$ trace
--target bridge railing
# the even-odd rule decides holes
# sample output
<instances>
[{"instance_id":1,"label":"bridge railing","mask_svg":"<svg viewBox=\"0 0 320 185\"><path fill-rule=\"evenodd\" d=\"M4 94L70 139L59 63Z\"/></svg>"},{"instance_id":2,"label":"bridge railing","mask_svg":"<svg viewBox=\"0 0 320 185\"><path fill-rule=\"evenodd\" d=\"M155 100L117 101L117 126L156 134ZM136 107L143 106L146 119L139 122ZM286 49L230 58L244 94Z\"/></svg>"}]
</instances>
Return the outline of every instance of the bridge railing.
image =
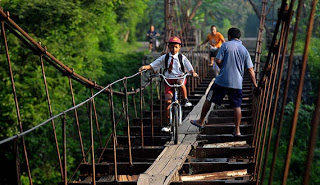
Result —
<instances>
[{"instance_id":1,"label":"bridge railing","mask_svg":"<svg viewBox=\"0 0 320 185\"><path fill-rule=\"evenodd\" d=\"M122 132L122 127L127 126L126 134L128 139L127 143L129 156L128 164L133 165L133 157L131 151L130 125L134 119L140 119L141 137L141 147L145 146L144 137L144 113L148 107L151 112L151 117L152 137L154 136L153 129L154 124L153 109L154 101L160 102L161 111L164 107L161 93L162 85L159 81L144 81L143 75L145 71L137 73L131 76L122 78L104 87L74 72L74 70L55 58L41 43L37 42L14 22L10 17L8 12L0 11L2 33L8 64L19 128L19 133L8 138L0 141L0 145L14 143L16 171L17 182L21 185L20 162L18 143L21 142L23 147L24 159L30 184L33 184L32 173L33 162L28 155L28 143L44 129L50 129L49 125L51 122L53 134L53 144L55 149L59 171L61 175L61 181L66 184L75 178L77 172L81 164L86 163L92 163L92 175L93 183L95 183L95 163L100 162L106 147L113 146L113 154L115 174L115 180L117 180L117 134ZM49 119L25 131L22 124L24 121L20 113L19 104L15 85L14 72L12 69L7 41L6 28L28 47L39 57L41 65L42 79L44 84L49 113ZM56 68L59 73L67 78L66 82L68 83L72 102L72 107L59 113L54 116L53 112L49 89L46 77L45 62ZM209 73L208 69L207 50L203 47L197 47L184 53L189 59L201 78L200 80L192 78L188 82L187 86L189 95ZM86 100L76 105L73 83L75 80L87 88L91 92ZM74 170L66 165L70 163L68 155L75 159ZM79 146L68 145L73 139L79 141ZM43 148L36 148L31 151L37 151L41 150L42 155L46 155ZM103 148L101 154L97 156L96 150L97 147ZM107 114L102 111L97 109L97 103L100 109L104 108L109 110ZM52 143L43 143L42 145L49 148L52 147ZM164 120L161 113L160 125ZM146 102L144 98L148 98L151 101ZM70 171L73 172L69 179ZM104 124L101 126L101 119ZM28 134L28 139L24 139ZM86 130L89 124L89 130Z\"/></svg>"},{"instance_id":2,"label":"bridge railing","mask_svg":"<svg viewBox=\"0 0 320 185\"><path fill-rule=\"evenodd\" d=\"M285 107L287 103L288 92L291 79L295 42L297 38L300 14L302 5L302 1L300 1L296 11L297 15L295 23L289 60L285 60L287 52L287 48L289 37L291 24L294 12L294 0L288 5L283 0L278 13L278 18L269 52L261 76L256 94L257 95L254 99L253 109L254 137L252 146L255 147L254 158L255 168L254 177L257 183L255 184L262 184L265 182L268 160L272 160L269 177L269 184L273 183L276 162L282 129L285 111ZM302 91L306 70L309 45L313 27L314 17L314 13L317 1L313 1L310 14L309 24L307 28L307 37L306 37L301 69L294 110L291 126L289 133L290 137L286 151L285 162L282 179L282 184L286 184L288 179L290 163L297 125L298 118L301 101ZM305 170L303 184L308 184L310 177L311 164L315 145L318 124L319 124L320 99L318 91L318 95L312 123L312 131L309 136L308 158L305 166ZM283 79L284 63L288 61L287 77ZM277 131L272 153L271 148L274 128ZM281 99L279 95L281 88L284 91ZM279 115L277 128L275 125L277 115ZM282 100L282 106L278 108L278 103ZM274 153L272 159L267 155ZM282 86L282 80L285 81L285 87Z\"/></svg>"}]
</instances>

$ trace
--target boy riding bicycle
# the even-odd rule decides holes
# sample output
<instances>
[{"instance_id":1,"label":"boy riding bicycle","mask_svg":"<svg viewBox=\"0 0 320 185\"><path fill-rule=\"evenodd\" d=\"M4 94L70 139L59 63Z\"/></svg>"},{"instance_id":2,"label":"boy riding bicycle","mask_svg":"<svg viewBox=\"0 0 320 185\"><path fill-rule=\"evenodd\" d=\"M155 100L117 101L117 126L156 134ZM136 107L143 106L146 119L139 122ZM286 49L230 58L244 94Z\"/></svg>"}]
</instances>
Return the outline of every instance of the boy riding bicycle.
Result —
<instances>
[{"instance_id":1,"label":"boy riding bicycle","mask_svg":"<svg viewBox=\"0 0 320 185\"><path fill-rule=\"evenodd\" d=\"M184 70L191 74L195 77L199 75L194 71L194 70L189 60L183 55L178 53L181 47L181 40L177 37L171 37L168 42L168 47L170 52L161 56L154 61L149 65L145 65L139 68L139 71L145 70L149 70L153 69L155 71L162 69L164 70L164 75L169 78L171 78L183 76ZM173 88L167 85L166 84L165 91L165 101L167 106L166 111L166 119L168 125L169 123L169 109L173 95ZM186 79L184 83L180 88L184 99L182 101L182 106L187 107L192 106L191 102L189 102L187 97ZM183 82L183 78L178 80L170 80L169 83L176 83L180 84ZM166 132L170 132L171 128L169 124L168 126L162 128L162 131Z\"/></svg>"}]
</instances>

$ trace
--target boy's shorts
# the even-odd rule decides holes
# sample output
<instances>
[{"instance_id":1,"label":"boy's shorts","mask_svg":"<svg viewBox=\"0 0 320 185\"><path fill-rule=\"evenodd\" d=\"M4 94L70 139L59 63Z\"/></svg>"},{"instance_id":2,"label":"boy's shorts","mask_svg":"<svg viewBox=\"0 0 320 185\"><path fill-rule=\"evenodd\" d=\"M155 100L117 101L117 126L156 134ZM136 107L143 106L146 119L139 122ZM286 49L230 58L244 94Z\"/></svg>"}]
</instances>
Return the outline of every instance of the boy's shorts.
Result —
<instances>
[{"instance_id":1,"label":"boy's shorts","mask_svg":"<svg viewBox=\"0 0 320 185\"><path fill-rule=\"evenodd\" d=\"M169 86L165 83L165 94L173 94L174 92L174 88ZM177 81L177 79L167 79L168 83L171 84L171 85L176 83ZM187 81L187 79L185 79L184 85L186 85Z\"/></svg>"},{"instance_id":2,"label":"boy's shorts","mask_svg":"<svg viewBox=\"0 0 320 185\"><path fill-rule=\"evenodd\" d=\"M218 48L214 50L210 50L210 57L216 57L220 48Z\"/></svg>"},{"instance_id":3,"label":"boy's shorts","mask_svg":"<svg viewBox=\"0 0 320 185\"><path fill-rule=\"evenodd\" d=\"M211 87L209 92L206 98L209 102L212 102L218 105L221 105L224 97L227 93L229 99L230 105L232 108L241 107L242 99L242 89L236 89L223 87L218 85L214 83Z\"/></svg>"}]
</instances>

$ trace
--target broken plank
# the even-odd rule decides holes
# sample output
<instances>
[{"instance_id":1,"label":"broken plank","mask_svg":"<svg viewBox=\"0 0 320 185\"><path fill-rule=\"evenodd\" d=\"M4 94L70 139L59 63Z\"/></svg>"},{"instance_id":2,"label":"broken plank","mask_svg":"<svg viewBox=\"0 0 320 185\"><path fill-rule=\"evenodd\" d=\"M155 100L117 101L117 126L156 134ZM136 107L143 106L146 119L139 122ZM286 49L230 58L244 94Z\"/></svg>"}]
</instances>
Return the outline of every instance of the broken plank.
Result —
<instances>
[{"instance_id":1,"label":"broken plank","mask_svg":"<svg viewBox=\"0 0 320 185\"><path fill-rule=\"evenodd\" d=\"M206 144L202 147L204 148L217 148L230 147L234 147L247 146L247 142L245 141L236 141L232 142L228 142L220 143Z\"/></svg>"},{"instance_id":2,"label":"broken plank","mask_svg":"<svg viewBox=\"0 0 320 185\"><path fill-rule=\"evenodd\" d=\"M222 172L208 173L202 174L188 175L184 176L180 176L181 181L191 181L208 180L226 179L230 178L243 177L248 175L247 173L247 169L243 169L241 170L228 171Z\"/></svg>"}]
</instances>

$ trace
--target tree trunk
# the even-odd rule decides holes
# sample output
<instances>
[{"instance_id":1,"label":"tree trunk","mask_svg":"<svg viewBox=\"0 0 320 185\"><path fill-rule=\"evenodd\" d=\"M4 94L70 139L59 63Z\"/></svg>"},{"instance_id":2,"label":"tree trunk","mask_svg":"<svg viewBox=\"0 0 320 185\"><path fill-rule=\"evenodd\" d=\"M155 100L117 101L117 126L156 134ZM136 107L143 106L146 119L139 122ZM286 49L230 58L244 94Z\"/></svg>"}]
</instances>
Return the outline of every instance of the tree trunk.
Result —
<instances>
[{"instance_id":1,"label":"tree trunk","mask_svg":"<svg viewBox=\"0 0 320 185\"><path fill-rule=\"evenodd\" d=\"M124 42L127 42L129 37L130 30L127 30L126 34L125 32Z\"/></svg>"}]
</instances>

